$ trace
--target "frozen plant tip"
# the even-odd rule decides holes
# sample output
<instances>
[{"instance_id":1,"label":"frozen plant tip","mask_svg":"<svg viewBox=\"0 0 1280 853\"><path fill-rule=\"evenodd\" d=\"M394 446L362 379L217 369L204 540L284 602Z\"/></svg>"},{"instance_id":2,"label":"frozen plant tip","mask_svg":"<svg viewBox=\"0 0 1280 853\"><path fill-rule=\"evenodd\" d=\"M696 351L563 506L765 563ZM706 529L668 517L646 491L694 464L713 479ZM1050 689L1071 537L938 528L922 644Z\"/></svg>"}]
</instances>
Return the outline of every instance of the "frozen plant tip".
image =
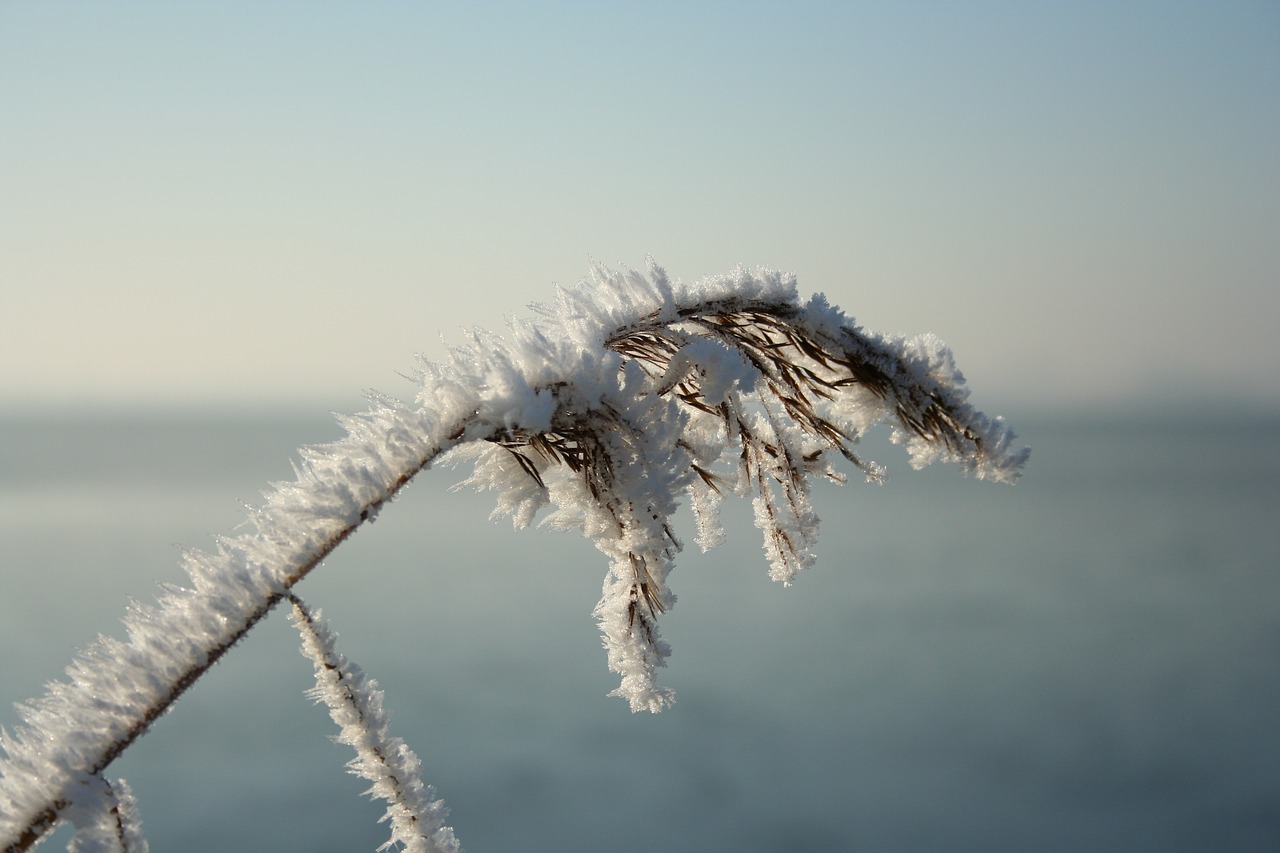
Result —
<instances>
[{"instance_id":1,"label":"frozen plant tip","mask_svg":"<svg viewBox=\"0 0 1280 853\"><path fill-rule=\"evenodd\" d=\"M421 363L416 404L375 396L368 411L340 419L347 437L326 446L302 449L294 481L273 486L242 536L220 539L214 551L184 554L190 586L168 588L154 605L136 605L125 615L126 640L103 638L83 652L44 696L20 707L25 726L0 736L0 840L10 852L33 846L77 801L76 787L97 776L218 659L356 528L377 514L413 476L441 459L475 464L467 483L497 492L497 509L523 527L545 510L544 525L582 531L607 558L608 568L596 612L610 668L621 677L616 691L635 710L661 711L674 697L655 677L671 651L658 630L659 617L676 603L667 581L681 544L671 523L680 495L689 494L702 548L723 540L717 505L727 494L751 498L773 578L787 585L813 563L818 521L809 499L812 474L841 481L840 459L871 481L883 479L883 470L854 450L867 429L886 421L916 467L936 460L953 461L977 477L1013 483L1028 457L1005 424L970 407L964 382L947 349L931 336L905 339L866 332L819 294L801 302L792 276L743 268L691 284L673 281L651 261L646 273L595 266L589 279L499 336L479 332L444 363Z\"/></svg>"},{"instance_id":2,"label":"frozen plant tip","mask_svg":"<svg viewBox=\"0 0 1280 853\"><path fill-rule=\"evenodd\" d=\"M141 833L141 824L132 792L124 780L117 780L114 785L100 775L85 781L79 791L74 804L68 811L70 820L76 826L76 831L68 847L69 853L147 853L148 846Z\"/></svg>"},{"instance_id":3,"label":"frozen plant tip","mask_svg":"<svg viewBox=\"0 0 1280 853\"><path fill-rule=\"evenodd\" d=\"M302 651L314 664L317 685L310 694L316 701L324 703L341 731L336 740L353 748L357 756L348 763L349 771L373 783L368 793L387 802L388 808L383 820L390 822L392 835L379 851L393 847L411 853L461 853L451 828L443 823L449 810L421 780L421 761L402 739L390 735L387 716L383 708L383 695L375 683L336 649L336 634L295 595L289 595L293 620L302 637Z\"/></svg>"}]
</instances>

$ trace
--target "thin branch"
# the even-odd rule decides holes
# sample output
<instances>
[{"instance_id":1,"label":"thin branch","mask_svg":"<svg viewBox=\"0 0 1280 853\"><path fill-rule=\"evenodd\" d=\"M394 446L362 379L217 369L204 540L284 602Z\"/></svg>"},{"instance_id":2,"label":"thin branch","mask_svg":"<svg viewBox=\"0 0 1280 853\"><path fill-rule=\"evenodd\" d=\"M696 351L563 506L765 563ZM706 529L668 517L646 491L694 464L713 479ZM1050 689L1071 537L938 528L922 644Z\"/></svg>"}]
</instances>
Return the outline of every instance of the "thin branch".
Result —
<instances>
[{"instance_id":1,"label":"thin branch","mask_svg":"<svg viewBox=\"0 0 1280 853\"><path fill-rule=\"evenodd\" d=\"M389 735L387 717L382 707L382 694L375 683L336 649L336 637L316 612L311 611L299 597L289 593L293 620L302 637L302 652L314 663L317 685L312 692L315 699L327 705L334 721L340 728L339 741L353 747L357 757L348 763L349 770L372 783L369 794L385 800L389 806L383 820L390 820L392 836L379 850L396 845L410 853L460 853L461 848L451 828L444 823L449 811L443 801L436 797L434 789L422 782L420 760L400 738Z\"/></svg>"}]
</instances>

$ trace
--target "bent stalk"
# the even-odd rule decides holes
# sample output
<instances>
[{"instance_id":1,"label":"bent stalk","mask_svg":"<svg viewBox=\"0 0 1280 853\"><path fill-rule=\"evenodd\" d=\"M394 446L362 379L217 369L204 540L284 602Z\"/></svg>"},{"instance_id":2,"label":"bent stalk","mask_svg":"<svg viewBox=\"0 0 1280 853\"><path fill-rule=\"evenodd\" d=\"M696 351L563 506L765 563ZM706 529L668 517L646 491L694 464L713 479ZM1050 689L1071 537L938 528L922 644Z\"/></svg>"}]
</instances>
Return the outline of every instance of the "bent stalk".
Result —
<instances>
[{"instance_id":1,"label":"bent stalk","mask_svg":"<svg viewBox=\"0 0 1280 853\"><path fill-rule=\"evenodd\" d=\"M790 276L740 269L687 287L651 263L648 275L595 268L593 280L498 338L480 333L445 365L422 364L417 407L378 396L367 413L339 419L349 435L334 444L304 449L294 482L276 484L252 515L253 532L219 541L214 553L187 552L182 563L193 585L169 588L153 606L133 606L125 617L126 641L103 637L79 655L67 670L68 680L21 709L26 726L0 735L0 841L8 852L30 849L67 812L75 785L95 778L331 552L384 507L413 477L447 454L475 461L470 483L499 492L497 509L522 527L546 507L545 524L581 530L609 560L609 567L595 614L605 639L609 667L622 678L616 691L634 710L661 711L674 697L655 680L670 651L658 630L658 617L675 602L666 581L681 545L670 523L681 493L690 492L704 545L720 540L715 506L726 493L752 496L773 578L788 585L813 562L818 522L809 500L809 475L844 479L827 461L837 455L875 482L884 471L853 451L864 431L887 420L917 466L943 458L980 477L1013 483L1028 455L1012 447L1013 431L967 405L967 389L946 348L930 337L907 340L867 333L818 295L801 304Z\"/></svg>"}]
</instances>

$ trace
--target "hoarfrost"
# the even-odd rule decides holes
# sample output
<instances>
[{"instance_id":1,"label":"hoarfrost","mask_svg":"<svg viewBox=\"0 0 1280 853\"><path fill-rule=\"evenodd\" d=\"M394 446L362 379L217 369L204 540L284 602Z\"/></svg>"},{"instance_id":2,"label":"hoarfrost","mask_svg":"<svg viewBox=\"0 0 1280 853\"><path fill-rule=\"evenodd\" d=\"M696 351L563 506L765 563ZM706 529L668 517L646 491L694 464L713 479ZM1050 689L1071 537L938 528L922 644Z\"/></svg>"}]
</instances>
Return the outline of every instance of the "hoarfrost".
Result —
<instances>
[{"instance_id":1,"label":"hoarfrost","mask_svg":"<svg viewBox=\"0 0 1280 853\"><path fill-rule=\"evenodd\" d=\"M136 801L127 783L118 779L113 785L100 775L83 781L71 791L73 799L66 816L74 824L76 831L68 846L69 853L148 853L148 845L141 833L141 822L138 816Z\"/></svg>"},{"instance_id":2,"label":"hoarfrost","mask_svg":"<svg viewBox=\"0 0 1280 853\"><path fill-rule=\"evenodd\" d=\"M391 823L391 837L378 851L394 847L413 853L460 853L461 848L451 828L444 823L449 811L434 789L421 781L421 762L401 738L389 734L389 721L383 706L383 695L374 681L336 649L336 637L318 612L311 612L299 598L291 595L292 617L303 638L302 653L314 663L317 686L311 691L312 698L328 707L331 717L341 730L336 740L353 748L357 754L347 765L350 772L372 782L368 794L387 802L387 810L382 819Z\"/></svg>"},{"instance_id":3,"label":"hoarfrost","mask_svg":"<svg viewBox=\"0 0 1280 853\"><path fill-rule=\"evenodd\" d=\"M44 696L21 707L25 726L0 734L0 843L25 850L80 801L79 787L97 775L360 524L373 518L411 478L450 452L476 463L469 484L498 493L496 512L525 527L541 511L548 526L582 531L609 563L596 612L610 668L621 677L616 692L635 710L660 711L674 698L655 678L671 651L658 632L658 618L676 602L667 580L681 546L671 524L679 496L690 493L702 548L724 539L715 513L723 495L752 496L772 577L788 585L813 561L818 522L808 496L810 475L844 479L828 461L842 457L875 482L884 470L853 452L862 434L882 421L893 424L914 465L953 460L978 477L1013 483L1028 458L1005 423L976 411L948 350L929 335L908 341L865 331L819 295L801 304L792 275L743 268L688 284L672 279L650 259L647 273L593 265L589 278L497 336L477 331L442 364L421 362L416 406L374 395L367 412L339 418L348 435L334 444L302 449L292 482L275 484L249 516L250 531L218 541L212 553L189 551L182 558L191 586L165 589L154 605L134 605L125 616L126 640L102 638L83 652Z\"/></svg>"}]
</instances>

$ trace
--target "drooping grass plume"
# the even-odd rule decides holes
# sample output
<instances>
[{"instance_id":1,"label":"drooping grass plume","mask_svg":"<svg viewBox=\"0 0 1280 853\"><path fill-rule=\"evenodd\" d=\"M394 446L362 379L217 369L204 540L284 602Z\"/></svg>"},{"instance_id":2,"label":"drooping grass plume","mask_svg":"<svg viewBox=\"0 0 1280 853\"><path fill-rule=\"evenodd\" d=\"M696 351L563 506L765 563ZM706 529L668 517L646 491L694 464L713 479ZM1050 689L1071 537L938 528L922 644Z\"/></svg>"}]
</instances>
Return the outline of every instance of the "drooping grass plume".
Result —
<instances>
[{"instance_id":1,"label":"drooping grass plume","mask_svg":"<svg viewBox=\"0 0 1280 853\"><path fill-rule=\"evenodd\" d=\"M444 364L422 363L415 404L375 396L368 411L339 419L348 434L336 443L302 450L294 481L273 485L242 536L220 539L212 552L189 551L182 560L191 584L167 588L154 605L135 605L125 616L126 639L102 638L79 655L45 695L20 707L24 726L0 735L0 841L8 851L26 850L65 816L83 779L96 777L339 544L380 511L410 479L443 457L475 462L469 483L498 493L497 509L523 527L545 510L544 525L581 530L607 558L608 569L595 614L604 637L609 667L621 677L617 691L633 710L661 711L674 697L655 677L670 653L657 622L676 602L667 580L682 546L671 521L681 495L690 493L704 548L722 539L715 507L727 495L751 497L773 577L787 585L813 563L818 521L808 493L811 475L844 479L837 465L848 464L872 481L883 478L882 468L856 454L865 430L886 421L917 467L935 460L955 461L977 477L1012 483L1028 458L1004 423L974 410L948 350L930 336L908 340L866 332L819 295L800 301L793 278L773 271L740 269L691 284L671 281L652 261L646 274L595 267L590 279L499 336L479 332Z\"/></svg>"}]
</instances>

